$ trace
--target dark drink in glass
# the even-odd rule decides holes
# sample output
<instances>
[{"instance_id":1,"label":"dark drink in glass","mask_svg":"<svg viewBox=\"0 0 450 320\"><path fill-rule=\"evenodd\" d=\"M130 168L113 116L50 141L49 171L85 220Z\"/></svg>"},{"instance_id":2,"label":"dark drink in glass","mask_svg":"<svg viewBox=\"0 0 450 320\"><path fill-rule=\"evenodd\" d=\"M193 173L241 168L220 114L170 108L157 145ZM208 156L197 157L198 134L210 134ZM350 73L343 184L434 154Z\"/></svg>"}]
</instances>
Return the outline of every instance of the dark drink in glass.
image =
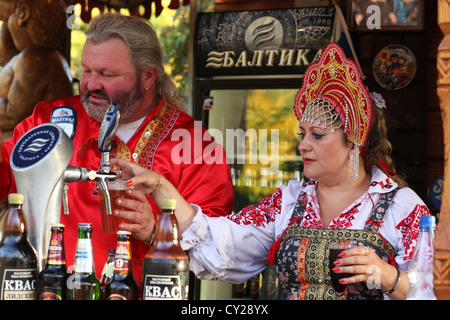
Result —
<instances>
[{"instance_id":1,"label":"dark drink in glass","mask_svg":"<svg viewBox=\"0 0 450 320\"><path fill-rule=\"evenodd\" d=\"M337 266L333 263L338 259L339 259L338 255L343 251L351 247L350 241L340 241L338 242L334 242L330 243L329 256L329 268L332 285L338 296L342 295L346 289L346 285L339 282L340 279L345 278L352 276L351 274L345 273L335 273L332 269Z\"/></svg>"}]
</instances>

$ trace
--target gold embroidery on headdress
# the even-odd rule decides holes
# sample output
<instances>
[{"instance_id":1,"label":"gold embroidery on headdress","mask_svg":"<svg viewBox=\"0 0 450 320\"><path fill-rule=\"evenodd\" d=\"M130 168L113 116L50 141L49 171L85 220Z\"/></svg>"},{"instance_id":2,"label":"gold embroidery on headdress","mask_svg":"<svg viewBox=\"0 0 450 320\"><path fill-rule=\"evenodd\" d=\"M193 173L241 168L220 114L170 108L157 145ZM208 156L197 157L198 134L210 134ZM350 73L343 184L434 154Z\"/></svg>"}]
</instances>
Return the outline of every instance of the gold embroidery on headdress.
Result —
<instances>
[{"instance_id":1,"label":"gold embroidery on headdress","mask_svg":"<svg viewBox=\"0 0 450 320\"><path fill-rule=\"evenodd\" d=\"M320 57L319 61L309 66L305 73L302 86L296 96L294 108L295 113L299 121L301 122L308 104L312 103L316 99L322 99L328 101L331 106L335 109L343 125L344 132L348 140L359 146L363 146L367 140L373 119L373 105L367 89L363 83L360 73L356 64L350 59L346 58L342 49L335 43L331 43L324 50Z\"/></svg>"}]
</instances>

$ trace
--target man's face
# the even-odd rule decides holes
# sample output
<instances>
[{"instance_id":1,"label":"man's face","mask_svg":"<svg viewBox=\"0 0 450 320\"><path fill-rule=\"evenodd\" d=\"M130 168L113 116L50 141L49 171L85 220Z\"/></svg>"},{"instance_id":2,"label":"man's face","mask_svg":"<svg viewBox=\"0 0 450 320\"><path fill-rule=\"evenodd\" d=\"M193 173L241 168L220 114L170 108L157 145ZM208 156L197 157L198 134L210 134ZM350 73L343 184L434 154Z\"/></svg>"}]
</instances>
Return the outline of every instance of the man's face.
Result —
<instances>
[{"instance_id":1,"label":"man's face","mask_svg":"<svg viewBox=\"0 0 450 320\"><path fill-rule=\"evenodd\" d=\"M97 44L88 40L85 44L81 58L82 72L80 87L81 100L86 110L90 116L98 121L101 121L106 111L112 102L116 102L120 105L121 122L126 122L134 113L139 107L142 101L142 94L138 76L129 56L128 49L123 41L118 38L114 38Z\"/></svg>"}]
</instances>

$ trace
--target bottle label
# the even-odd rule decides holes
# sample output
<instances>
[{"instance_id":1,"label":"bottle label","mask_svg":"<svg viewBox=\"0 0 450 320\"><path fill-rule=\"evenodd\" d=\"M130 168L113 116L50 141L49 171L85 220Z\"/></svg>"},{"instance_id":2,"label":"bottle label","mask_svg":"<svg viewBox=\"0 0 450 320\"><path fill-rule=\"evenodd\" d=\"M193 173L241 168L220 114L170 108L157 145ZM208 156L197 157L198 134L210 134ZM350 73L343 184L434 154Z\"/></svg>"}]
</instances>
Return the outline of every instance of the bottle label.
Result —
<instances>
[{"instance_id":1,"label":"bottle label","mask_svg":"<svg viewBox=\"0 0 450 320\"><path fill-rule=\"evenodd\" d=\"M127 241L119 241L117 247L115 254L114 265L114 270L117 271L124 271L124 272L128 271L131 257L129 249L129 246Z\"/></svg>"},{"instance_id":2,"label":"bottle label","mask_svg":"<svg viewBox=\"0 0 450 320\"><path fill-rule=\"evenodd\" d=\"M11 267L0 267L0 296L2 300L35 300L36 296L36 280L37 274L36 269L27 269Z\"/></svg>"},{"instance_id":3,"label":"bottle label","mask_svg":"<svg viewBox=\"0 0 450 320\"><path fill-rule=\"evenodd\" d=\"M183 294L180 276L178 275L173 275L167 276L146 274L144 280L144 289L143 300L159 300L163 299L168 300L183 300Z\"/></svg>"},{"instance_id":4,"label":"bottle label","mask_svg":"<svg viewBox=\"0 0 450 320\"><path fill-rule=\"evenodd\" d=\"M76 251L75 256L75 261L74 272L84 272L89 273L93 272L93 262L92 247L92 243L90 239L78 239Z\"/></svg>"},{"instance_id":5,"label":"bottle label","mask_svg":"<svg viewBox=\"0 0 450 320\"><path fill-rule=\"evenodd\" d=\"M65 264L64 257L64 253L62 245L62 234L53 234L50 242L49 249L48 263L52 265L63 265Z\"/></svg>"},{"instance_id":6,"label":"bottle label","mask_svg":"<svg viewBox=\"0 0 450 320\"><path fill-rule=\"evenodd\" d=\"M48 263L52 265L64 265L65 263L64 259L63 258L63 251L61 246L50 246L49 249Z\"/></svg>"}]
</instances>

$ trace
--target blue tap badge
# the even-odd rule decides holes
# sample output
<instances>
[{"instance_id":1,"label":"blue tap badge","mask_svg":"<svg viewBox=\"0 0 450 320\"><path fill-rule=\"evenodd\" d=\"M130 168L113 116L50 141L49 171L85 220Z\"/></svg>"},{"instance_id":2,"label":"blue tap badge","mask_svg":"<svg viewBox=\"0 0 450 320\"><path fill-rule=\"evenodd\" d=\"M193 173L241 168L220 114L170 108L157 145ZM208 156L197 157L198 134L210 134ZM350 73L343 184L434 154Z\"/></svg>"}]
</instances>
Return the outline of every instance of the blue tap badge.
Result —
<instances>
[{"instance_id":1,"label":"blue tap badge","mask_svg":"<svg viewBox=\"0 0 450 320\"><path fill-rule=\"evenodd\" d=\"M43 124L32 129L25 134L16 144L12 152L11 157L12 165L18 168L26 168L31 166L42 160L44 158L52 151L61 137L62 131L56 125L48 124Z\"/></svg>"},{"instance_id":2,"label":"blue tap badge","mask_svg":"<svg viewBox=\"0 0 450 320\"><path fill-rule=\"evenodd\" d=\"M428 197L429 201L434 209L440 210L442 197L442 191L444 183L444 177L442 176L438 176L430 185L428 191Z\"/></svg>"},{"instance_id":3,"label":"blue tap badge","mask_svg":"<svg viewBox=\"0 0 450 320\"><path fill-rule=\"evenodd\" d=\"M207 97L203 97L203 109L205 110L212 109L213 105L214 97L210 96L205 96Z\"/></svg>"},{"instance_id":4,"label":"blue tap badge","mask_svg":"<svg viewBox=\"0 0 450 320\"><path fill-rule=\"evenodd\" d=\"M51 123L56 124L61 127L71 140L73 138L76 132L77 124L77 114L74 108L70 106L64 105L63 106L59 106L54 109L51 115Z\"/></svg>"}]
</instances>

